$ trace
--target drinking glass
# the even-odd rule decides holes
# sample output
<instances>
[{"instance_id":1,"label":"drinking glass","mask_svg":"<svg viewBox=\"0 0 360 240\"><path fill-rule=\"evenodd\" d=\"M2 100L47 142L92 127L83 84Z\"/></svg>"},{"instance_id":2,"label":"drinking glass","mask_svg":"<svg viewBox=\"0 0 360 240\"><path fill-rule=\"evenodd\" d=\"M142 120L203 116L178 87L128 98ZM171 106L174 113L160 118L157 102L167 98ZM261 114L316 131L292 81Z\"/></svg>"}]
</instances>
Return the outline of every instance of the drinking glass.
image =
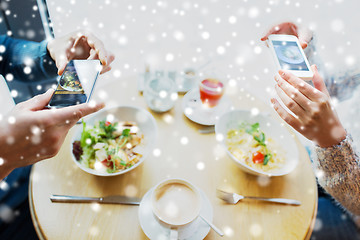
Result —
<instances>
[{"instance_id":1,"label":"drinking glass","mask_svg":"<svg viewBox=\"0 0 360 240\"><path fill-rule=\"evenodd\" d=\"M144 90L144 95L146 102L150 109L156 112L165 112L169 110L173 107L178 96L176 89L176 85L174 80L170 79L166 74L161 75L157 74L151 78L146 82Z\"/></svg>"},{"instance_id":2,"label":"drinking glass","mask_svg":"<svg viewBox=\"0 0 360 240\"><path fill-rule=\"evenodd\" d=\"M217 106L224 92L224 85L219 79L215 78L206 78L200 82L199 91L200 89L200 98L203 104L206 106L211 108Z\"/></svg>"}]
</instances>

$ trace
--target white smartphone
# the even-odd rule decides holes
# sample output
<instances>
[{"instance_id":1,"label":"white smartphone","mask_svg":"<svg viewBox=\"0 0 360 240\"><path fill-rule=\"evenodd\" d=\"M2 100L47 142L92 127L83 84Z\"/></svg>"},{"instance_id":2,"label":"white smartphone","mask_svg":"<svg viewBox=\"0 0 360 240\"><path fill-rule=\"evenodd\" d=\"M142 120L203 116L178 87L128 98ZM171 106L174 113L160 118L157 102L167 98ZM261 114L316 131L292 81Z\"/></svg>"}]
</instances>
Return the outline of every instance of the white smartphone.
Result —
<instances>
[{"instance_id":1,"label":"white smartphone","mask_svg":"<svg viewBox=\"0 0 360 240\"><path fill-rule=\"evenodd\" d=\"M48 105L49 108L60 108L79 104L84 103L89 101L91 96L98 76L101 70L101 64L99 60L71 60L67 65L60 79L56 89Z\"/></svg>"},{"instance_id":2,"label":"white smartphone","mask_svg":"<svg viewBox=\"0 0 360 240\"><path fill-rule=\"evenodd\" d=\"M5 79L1 74L0 76L0 102L2 106L1 105L0 112L0 119L5 115L11 111L15 106L15 103L10 91L10 90Z\"/></svg>"},{"instance_id":3,"label":"white smartphone","mask_svg":"<svg viewBox=\"0 0 360 240\"><path fill-rule=\"evenodd\" d=\"M270 49L275 61L277 69L288 70L296 76L304 80L311 80L313 76L313 72L311 70L309 63L299 42L297 37L292 35L284 35L274 34L268 36L267 43Z\"/></svg>"}]
</instances>

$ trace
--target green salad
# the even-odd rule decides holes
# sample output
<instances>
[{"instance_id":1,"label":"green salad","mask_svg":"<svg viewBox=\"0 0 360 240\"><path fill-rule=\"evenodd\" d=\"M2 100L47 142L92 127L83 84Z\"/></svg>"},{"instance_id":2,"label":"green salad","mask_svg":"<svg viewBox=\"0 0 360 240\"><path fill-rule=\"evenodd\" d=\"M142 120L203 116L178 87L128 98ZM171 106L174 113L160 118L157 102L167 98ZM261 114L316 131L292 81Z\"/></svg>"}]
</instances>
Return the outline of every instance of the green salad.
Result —
<instances>
[{"instance_id":1,"label":"green salad","mask_svg":"<svg viewBox=\"0 0 360 240\"><path fill-rule=\"evenodd\" d=\"M115 173L130 168L139 161L142 156L141 154L134 151L135 147L139 145L143 142L143 135L135 122L114 122L114 123L104 120L95 123L94 126L89 126L83 121L83 129L80 141L73 141L73 154L78 161L86 167L104 173Z\"/></svg>"}]
</instances>

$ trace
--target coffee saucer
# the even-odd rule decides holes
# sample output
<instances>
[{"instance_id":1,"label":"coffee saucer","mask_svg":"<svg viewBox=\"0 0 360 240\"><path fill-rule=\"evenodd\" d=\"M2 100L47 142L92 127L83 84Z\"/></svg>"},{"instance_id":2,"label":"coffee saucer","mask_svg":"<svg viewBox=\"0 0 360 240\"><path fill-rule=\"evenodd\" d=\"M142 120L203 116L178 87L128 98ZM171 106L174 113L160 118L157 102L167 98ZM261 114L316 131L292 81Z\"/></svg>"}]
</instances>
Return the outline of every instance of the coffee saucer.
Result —
<instances>
[{"instance_id":1,"label":"coffee saucer","mask_svg":"<svg viewBox=\"0 0 360 240\"><path fill-rule=\"evenodd\" d=\"M170 230L159 223L155 217L152 211L151 202L151 195L153 191L153 187L143 197L139 207L139 218L140 224L146 236L150 239L169 239L170 234ZM198 226L197 230L188 237L182 240L195 240L204 239L210 231L210 227L199 217L194 221L197 221L196 225ZM212 206L209 200L202 190L198 189L200 193L202 200L202 209L200 210L200 214L210 221L214 220L213 219L213 211Z\"/></svg>"},{"instance_id":2,"label":"coffee saucer","mask_svg":"<svg viewBox=\"0 0 360 240\"><path fill-rule=\"evenodd\" d=\"M198 123L202 125L206 125L209 126L214 125L221 115L227 112L232 108L232 104L229 98L225 96L222 97L219 103L216 107L211 108L205 107L202 103L200 99L200 94L198 88L194 88L186 94L184 95L182 103L182 108L185 115L187 117L194 122Z\"/></svg>"}]
</instances>

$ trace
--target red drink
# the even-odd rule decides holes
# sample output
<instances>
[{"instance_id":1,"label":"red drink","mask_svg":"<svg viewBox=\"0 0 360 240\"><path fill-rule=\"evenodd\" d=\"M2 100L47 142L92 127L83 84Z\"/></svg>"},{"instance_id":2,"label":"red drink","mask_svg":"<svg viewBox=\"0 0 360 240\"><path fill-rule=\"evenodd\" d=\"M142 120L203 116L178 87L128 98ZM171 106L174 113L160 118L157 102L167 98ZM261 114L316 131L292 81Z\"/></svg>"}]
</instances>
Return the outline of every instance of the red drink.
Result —
<instances>
[{"instance_id":1,"label":"red drink","mask_svg":"<svg viewBox=\"0 0 360 240\"><path fill-rule=\"evenodd\" d=\"M216 79L204 79L200 84L200 98L203 104L207 105L209 107L213 107L217 105L222 96L224 92L223 83Z\"/></svg>"}]
</instances>

